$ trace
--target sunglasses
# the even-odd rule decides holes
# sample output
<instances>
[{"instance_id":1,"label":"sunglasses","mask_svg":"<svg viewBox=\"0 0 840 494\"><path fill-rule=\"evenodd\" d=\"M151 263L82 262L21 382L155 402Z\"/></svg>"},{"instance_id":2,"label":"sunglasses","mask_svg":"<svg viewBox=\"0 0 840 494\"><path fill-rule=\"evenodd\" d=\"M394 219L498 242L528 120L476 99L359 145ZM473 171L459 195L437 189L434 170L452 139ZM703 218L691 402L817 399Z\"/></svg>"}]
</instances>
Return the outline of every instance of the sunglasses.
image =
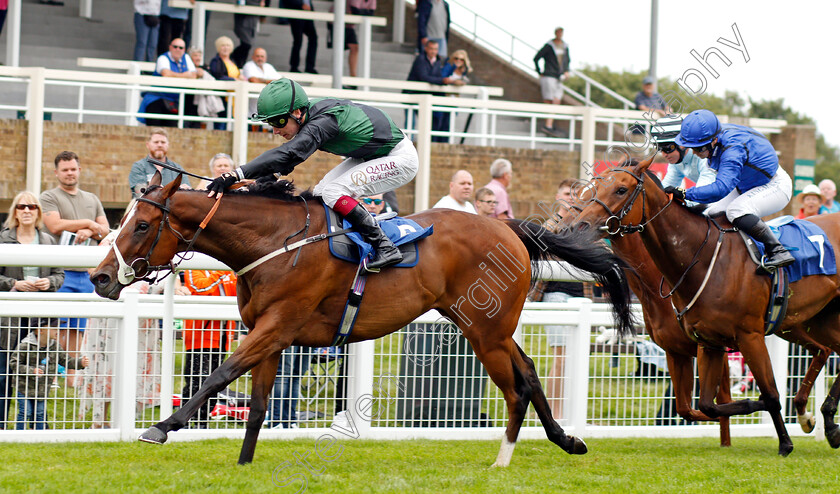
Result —
<instances>
[{"instance_id":1,"label":"sunglasses","mask_svg":"<svg viewBox=\"0 0 840 494\"><path fill-rule=\"evenodd\" d=\"M658 148L661 152L668 153L674 152L677 148L677 145L673 143L666 143L658 145Z\"/></svg>"},{"instance_id":2,"label":"sunglasses","mask_svg":"<svg viewBox=\"0 0 840 494\"><path fill-rule=\"evenodd\" d=\"M378 205L382 204L383 200L384 199L382 199L362 198L363 202L368 205L372 204L377 205Z\"/></svg>"},{"instance_id":3,"label":"sunglasses","mask_svg":"<svg viewBox=\"0 0 840 494\"><path fill-rule=\"evenodd\" d=\"M460 57L452 57L452 60L456 60L465 61L465 59Z\"/></svg>"},{"instance_id":4,"label":"sunglasses","mask_svg":"<svg viewBox=\"0 0 840 494\"><path fill-rule=\"evenodd\" d=\"M17 210L38 210L40 206L33 204L19 204L15 206Z\"/></svg>"},{"instance_id":5,"label":"sunglasses","mask_svg":"<svg viewBox=\"0 0 840 494\"><path fill-rule=\"evenodd\" d=\"M498 205L498 201L476 200L479 202L492 205Z\"/></svg>"},{"instance_id":6,"label":"sunglasses","mask_svg":"<svg viewBox=\"0 0 840 494\"><path fill-rule=\"evenodd\" d=\"M285 127L290 119L290 115L286 114L285 115L277 116L266 120L265 122L272 127L277 128L281 128Z\"/></svg>"},{"instance_id":7,"label":"sunglasses","mask_svg":"<svg viewBox=\"0 0 840 494\"><path fill-rule=\"evenodd\" d=\"M711 143L708 143L698 147L693 147L689 148L692 149L695 154L708 150L710 152L712 148Z\"/></svg>"},{"instance_id":8,"label":"sunglasses","mask_svg":"<svg viewBox=\"0 0 840 494\"><path fill-rule=\"evenodd\" d=\"M185 49L185 46L174 45L170 45L170 48L175 49Z\"/></svg>"}]
</instances>

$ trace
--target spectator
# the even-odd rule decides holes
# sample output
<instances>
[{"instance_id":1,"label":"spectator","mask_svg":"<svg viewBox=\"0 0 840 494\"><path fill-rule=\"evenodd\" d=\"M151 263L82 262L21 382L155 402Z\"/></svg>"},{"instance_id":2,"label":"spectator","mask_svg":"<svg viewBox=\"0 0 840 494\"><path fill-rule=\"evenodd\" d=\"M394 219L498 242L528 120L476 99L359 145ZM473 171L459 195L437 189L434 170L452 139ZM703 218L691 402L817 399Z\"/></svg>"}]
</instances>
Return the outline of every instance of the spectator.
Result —
<instances>
[{"instance_id":1,"label":"spectator","mask_svg":"<svg viewBox=\"0 0 840 494\"><path fill-rule=\"evenodd\" d=\"M506 159L501 158L494 161L490 166L491 181L485 186L494 192L498 203L495 208L495 218L502 219L514 218L512 207L508 197L507 190L512 181L512 165L510 161Z\"/></svg>"},{"instance_id":2,"label":"spectator","mask_svg":"<svg viewBox=\"0 0 840 494\"><path fill-rule=\"evenodd\" d=\"M308 371L312 357L312 349L308 347L293 345L284 350L281 354L278 365L277 374L268 407L269 413L268 426L274 428L298 428L297 404L300 396L300 382L304 374Z\"/></svg>"},{"instance_id":3,"label":"spectator","mask_svg":"<svg viewBox=\"0 0 840 494\"><path fill-rule=\"evenodd\" d=\"M165 77L172 77L192 79L196 79L200 77L190 57L185 55L186 47L185 42L179 38L174 38L169 45L170 50L158 57L154 75ZM174 115L178 114L179 93L163 93L150 91L143 94L139 109L139 113L150 113L166 115ZM138 121L149 126L164 127L174 127L178 124L176 119L157 119L142 117L138 117Z\"/></svg>"},{"instance_id":4,"label":"spectator","mask_svg":"<svg viewBox=\"0 0 840 494\"><path fill-rule=\"evenodd\" d=\"M235 62L230 58L233 50L233 43L232 39L226 36L222 36L216 39L215 44L217 55L211 60L209 65L210 73L216 80L238 80L245 81L246 79ZM224 130L227 125L223 122L217 122L213 125L215 130Z\"/></svg>"},{"instance_id":5,"label":"spectator","mask_svg":"<svg viewBox=\"0 0 840 494\"><path fill-rule=\"evenodd\" d=\"M238 37L240 44L231 54L230 57L234 64L239 68L243 67L247 60L257 31L257 26L259 22L259 17L252 15L234 13L234 34ZM261 7L265 5L264 0L244 0L244 5Z\"/></svg>"},{"instance_id":6,"label":"spectator","mask_svg":"<svg viewBox=\"0 0 840 494\"><path fill-rule=\"evenodd\" d=\"M449 30L451 21L449 5L445 0L418 0L416 8L417 20L418 44L418 54L423 52L427 41L432 40L438 42L440 55L443 59L447 58Z\"/></svg>"},{"instance_id":7,"label":"spectator","mask_svg":"<svg viewBox=\"0 0 840 494\"><path fill-rule=\"evenodd\" d=\"M37 197L30 192L24 191L17 194L13 200L3 229L0 233L0 244L35 244L50 245L56 242L43 228L42 211ZM64 282L64 273L61 268L43 267L0 266L0 291L21 291L25 292L44 291L55 292ZM0 429L5 429L12 396L12 382L9 376L9 360L12 352L16 347L29 324L27 318L13 317L1 317L0 322Z\"/></svg>"},{"instance_id":8,"label":"spectator","mask_svg":"<svg viewBox=\"0 0 840 494\"><path fill-rule=\"evenodd\" d=\"M90 359L86 356L70 359L58 341L59 337L58 319L54 318L32 319L37 322L33 327L33 331L20 341L10 359L10 366L16 375L14 387L17 391L18 412L16 430L24 430L27 422L31 423L33 429L42 430L47 428L45 406L50 384L57 375L57 365L62 365L68 369L86 368Z\"/></svg>"},{"instance_id":9,"label":"spectator","mask_svg":"<svg viewBox=\"0 0 840 494\"><path fill-rule=\"evenodd\" d=\"M94 245L110 232L104 209L98 197L79 188L81 169L78 155L70 151L63 151L55 157L55 174L60 186L43 192L40 198L43 209L43 221L53 238L57 243L77 245L93 243ZM94 287L90 280L86 269L66 268L64 282L57 292L94 293ZM86 320L81 318L70 318L61 320L61 325L66 331L62 346L71 352L77 352L81 343L80 333L85 330Z\"/></svg>"},{"instance_id":10,"label":"spectator","mask_svg":"<svg viewBox=\"0 0 840 494\"><path fill-rule=\"evenodd\" d=\"M475 207L470 200L473 192L473 177L467 170L458 170L452 177L449 184L449 194L440 199L432 208L442 208L451 209L473 214L477 214Z\"/></svg>"},{"instance_id":11,"label":"spectator","mask_svg":"<svg viewBox=\"0 0 840 494\"><path fill-rule=\"evenodd\" d=\"M557 105L561 104L564 94L563 82L567 79L570 66L569 46L562 38L564 31L562 27L556 27L554 39L550 40L538 51L533 60L535 64L536 70L540 77L540 88L544 103ZM544 126L539 129L550 136L563 137L568 135L565 131L554 126L554 118L546 118ZM544 67L540 68L541 59Z\"/></svg>"},{"instance_id":12,"label":"spectator","mask_svg":"<svg viewBox=\"0 0 840 494\"><path fill-rule=\"evenodd\" d=\"M447 63L442 67L441 74L444 77L453 79L453 84L469 84L469 79L468 75L472 72L471 64L467 52L464 50L458 50L452 54Z\"/></svg>"},{"instance_id":13,"label":"spectator","mask_svg":"<svg viewBox=\"0 0 840 494\"><path fill-rule=\"evenodd\" d=\"M436 85L457 84L464 84L451 77L443 77L441 60L438 56L438 42L434 40L430 40L425 44L424 52L415 58L408 76L407 80L412 81L425 82ZM450 116L449 112L436 112L432 113L432 131L449 131L449 126ZM445 136L432 136L432 142L447 142L448 138ZM405 93L425 93L425 91L416 91L406 90ZM406 127L414 128L407 122ZM431 94L438 95L442 94L432 92Z\"/></svg>"},{"instance_id":14,"label":"spectator","mask_svg":"<svg viewBox=\"0 0 840 494\"><path fill-rule=\"evenodd\" d=\"M185 102L184 111L185 115L209 117L217 117L220 112L224 111L224 104L220 96L208 95L185 94ZM215 80L204 63L203 58L203 51L200 47L192 46L188 51L189 56L196 68L197 78L204 80ZM197 121L188 121L184 123L184 128L202 128L202 123Z\"/></svg>"},{"instance_id":15,"label":"spectator","mask_svg":"<svg viewBox=\"0 0 840 494\"><path fill-rule=\"evenodd\" d=\"M638 92L635 98L636 109L643 111L656 118L660 118L665 116L670 112L670 108L660 94L655 91L655 78L648 76L642 80L642 90Z\"/></svg>"},{"instance_id":16,"label":"spectator","mask_svg":"<svg viewBox=\"0 0 840 494\"><path fill-rule=\"evenodd\" d=\"M300 51L302 47L302 39L305 34L308 41L305 63L305 72L313 74L317 74L315 67L317 52L317 35L313 20L295 19L289 19L290 26L293 38L293 42L290 54L290 72L300 72L299 68L300 60ZM283 0L284 7L289 9L310 11L314 10L311 0Z\"/></svg>"},{"instance_id":17,"label":"spectator","mask_svg":"<svg viewBox=\"0 0 840 494\"><path fill-rule=\"evenodd\" d=\"M267 53L265 49L261 47L256 47L252 56L252 60L245 64L242 71L243 75L249 82L266 84L280 77L273 65L267 62ZM257 103L256 99L250 99L250 105L249 114L253 114L257 112Z\"/></svg>"},{"instance_id":18,"label":"spectator","mask_svg":"<svg viewBox=\"0 0 840 494\"><path fill-rule=\"evenodd\" d=\"M184 326L183 337L185 350L184 367L184 387L182 393L183 399L189 399L199 390L204 381L223 361L232 341L236 326L235 321L201 320L186 320ZM236 296L236 275L229 271L187 270L184 274L184 285L193 295L204 296ZM198 411L196 426L206 427L210 412L217 402L212 398Z\"/></svg>"},{"instance_id":19,"label":"spectator","mask_svg":"<svg viewBox=\"0 0 840 494\"><path fill-rule=\"evenodd\" d=\"M178 169L183 170L181 166L168 158L168 150L169 146L168 135L165 129L153 127L146 142L147 156L133 164L128 179L133 199L140 197L156 171L160 171L162 178L161 183L166 184L176 179L180 173L149 162L150 158L163 162ZM182 176L181 188L191 188L188 177Z\"/></svg>"},{"instance_id":20,"label":"spectator","mask_svg":"<svg viewBox=\"0 0 840 494\"><path fill-rule=\"evenodd\" d=\"M808 184L798 196L798 200L801 205L799 212L795 217L797 219L802 219L820 214L824 200L824 197L817 185L812 184Z\"/></svg>"},{"instance_id":21,"label":"spectator","mask_svg":"<svg viewBox=\"0 0 840 494\"><path fill-rule=\"evenodd\" d=\"M482 187L476 192L475 207L477 214L481 216L491 217L495 217L495 209L498 203L494 192L490 189L486 187Z\"/></svg>"},{"instance_id":22,"label":"spectator","mask_svg":"<svg viewBox=\"0 0 840 494\"><path fill-rule=\"evenodd\" d=\"M565 349L569 335L576 329L576 325L547 325L545 327L548 345L552 350L554 358L546 383L546 395L554 418L559 421L563 415L563 405L565 373ZM574 297L584 297L583 283L579 282L551 281L544 283L538 283L532 300L553 303L563 303ZM557 215L561 220L568 212L572 199L571 190L576 181L570 177L560 182L555 196ZM553 231L557 226L557 222L552 219L544 226Z\"/></svg>"},{"instance_id":23,"label":"spectator","mask_svg":"<svg viewBox=\"0 0 840 494\"><path fill-rule=\"evenodd\" d=\"M836 186L833 180L829 179L825 179L819 182L819 187L823 197L822 207L820 209L820 214L840 212L840 203L834 200L837 192L836 190Z\"/></svg>"},{"instance_id":24,"label":"spectator","mask_svg":"<svg viewBox=\"0 0 840 494\"><path fill-rule=\"evenodd\" d=\"M225 153L218 153L212 157L209 163L209 167L210 173L213 178L219 177L225 173L230 172L235 168L231 156ZM205 189L210 184L206 180L202 180L197 187L197 189Z\"/></svg>"},{"instance_id":25,"label":"spectator","mask_svg":"<svg viewBox=\"0 0 840 494\"><path fill-rule=\"evenodd\" d=\"M134 0L134 10L135 46L133 60L138 61L155 61L157 57L157 49L159 37L160 25L161 0Z\"/></svg>"},{"instance_id":26,"label":"spectator","mask_svg":"<svg viewBox=\"0 0 840 494\"><path fill-rule=\"evenodd\" d=\"M169 0L161 0L159 34L157 48L157 54L162 55L166 53L171 43L177 39L181 39L181 44L185 44L183 37L188 16L188 9L169 7ZM185 53L181 52L182 56Z\"/></svg>"}]
</instances>

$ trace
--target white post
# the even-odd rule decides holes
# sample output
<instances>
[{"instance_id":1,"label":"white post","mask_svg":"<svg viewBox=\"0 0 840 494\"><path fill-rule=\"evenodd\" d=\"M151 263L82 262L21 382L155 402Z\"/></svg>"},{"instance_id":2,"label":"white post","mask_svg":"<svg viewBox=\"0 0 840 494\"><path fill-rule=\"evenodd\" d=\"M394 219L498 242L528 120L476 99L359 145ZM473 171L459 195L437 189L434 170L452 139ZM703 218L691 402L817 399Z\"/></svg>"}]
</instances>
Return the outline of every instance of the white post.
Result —
<instances>
[{"instance_id":1,"label":"white post","mask_svg":"<svg viewBox=\"0 0 840 494\"><path fill-rule=\"evenodd\" d=\"M778 337L765 337L765 342L770 358L774 376L781 404L781 413L783 417L786 413L787 396L788 358L789 342ZM762 416L762 422L770 420L769 413L763 411Z\"/></svg>"},{"instance_id":2,"label":"white post","mask_svg":"<svg viewBox=\"0 0 840 494\"><path fill-rule=\"evenodd\" d=\"M419 166L417 174L415 178L415 197L414 212L418 212L429 208L430 171L432 106L431 100L432 95L419 95L418 115L416 125L417 132L416 137L416 144L419 160Z\"/></svg>"},{"instance_id":3,"label":"white post","mask_svg":"<svg viewBox=\"0 0 840 494\"><path fill-rule=\"evenodd\" d=\"M244 81L239 81L236 85L234 100L234 117L233 134L234 138L233 143L233 156L237 163L242 164L247 162L248 119L249 104L248 95L248 82Z\"/></svg>"},{"instance_id":4,"label":"white post","mask_svg":"<svg viewBox=\"0 0 840 494\"><path fill-rule=\"evenodd\" d=\"M43 147L44 113L45 68L36 68L32 70L28 87L28 109L26 117L28 121L26 176L26 183L27 189L37 195L41 190Z\"/></svg>"},{"instance_id":5,"label":"white post","mask_svg":"<svg viewBox=\"0 0 840 494\"><path fill-rule=\"evenodd\" d=\"M206 10L205 6L202 2L198 1L194 5L193 11L192 30L192 34L191 45L200 47L204 54L206 32L205 34L206 27L205 23L206 15ZM188 50L191 47L187 47Z\"/></svg>"},{"instance_id":6,"label":"white post","mask_svg":"<svg viewBox=\"0 0 840 494\"><path fill-rule=\"evenodd\" d=\"M79 6L79 16L83 18L90 19L92 18L92 0L81 0Z\"/></svg>"},{"instance_id":7,"label":"white post","mask_svg":"<svg viewBox=\"0 0 840 494\"><path fill-rule=\"evenodd\" d=\"M118 337L119 342L115 370L116 374L115 380L118 384L114 386L116 397L115 402L116 408L114 412L116 419L114 423L118 426L120 439L124 441L135 440L135 432L136 389L137 379L136 372L137 362L139 307L139 294L134 291L125 291L123 297L123 317Z\"/></svg>"},{"instance_id":8,"label":"white post","mask_svg":"<svg viewBox=\"0 0 840 494\"><path fill-rule=\"evenodd\" d=\"M581 162L579 178L587 181L593 178L594 174L595 144L595 132L596 128L595 123L595 109L592 107L584 107L583 112L582 132L581 141Z\"/></svg>"},{"instance_id":9,"label":"white post","mask_svg":"<svg viewBox=\"0 0 840 494\"><path fill-rule=\"evenodd\" d=\"M128 126L138 126L139 124L136 118L136 114L139 110L140 104L140 92L138 86L134 83L126 94L126 112L128 113L125 124ZM141 74L140 65L138 62L133 62L129 64L128 75L138 76Z\"/></svg>"},{"instance_id":10,"label":"white post","mask_svg":"<svg viewBox=\"0 0 840 494\"><path fill-rule=\"evenodd\" d=\"M815 415L816 422L813 434L816 441L824 441L825 433L825 425L824 418L820 410L821 405L823 404L827 396L826 386L827 384L825 367L820 372L815 380L812 390L812 395L814 399Z\"/></svg>"},{"instance_id":11,"label":"white post","mask_svg":"<svg viewBox=\"0 0 840 494\"><path fill-rule=\"evenodd\" d=\"M565 386L566 390L564 394L568 399L563 408L568 411L568 424L573 428L576 435L581 436L585 433L587 417L590 345L592 300L584 298L574 298L569 301L579 304L579 317L577 330L572 334L571 343L568 348L566 358Z\"/></svg>"},{"instance_id":12,"label":"white post","mask_svg":"<svg viewBox=\"0 0 840 494\"><path fill-rule=\"evenodd\" d=\"M332 88L337 89L341 89L343 85L342 81L344 61L344 51L345 35L344 37L346 0L334 0L334 7L333 38L333 58L332 62L333 82Z\"/></svg>"},{"instance_id":13,"label":"white post","mask_svg":"<svg viewBox=\"0 0 840 494\"><path fill-rule=\"evenodd\" d=\"M19 67L20 55L21 18L22 0L9 0L7 16L6 55L6 66Z\"/></svg>"},{"instance_id":14,"label":"white post","mask_svg":"<svg viewBox=\"0 0 840 494\"><path fill-rule=\"evenodd\" d=\"M161 376L159 421L163 421L171 415L173 410L172 398L174 383L174 294L176 273L166 278L164 286L164 296L161 350Z\"/></svg>"},{"instance_id":15,"label":"white post","mask_svg":"<svg viewBox=\"0 0 840 494\"><path fill-rule=\"evenodd\" d=\"M347 413L352 415L353 422L358 431L360 437L369 436L371 412L376 413L373 405L374 357L375 346L373 340L368 340L349 345L354 350L348 354L348 392Z\"/></svg>"},{"instance_id":16,"label":"white post","mask_svg":"<svg viewBox=\"0 0 840 494\"><path fill-rule=\"evenodd\" d=\"M480 146L487 146L488 117L489 119L487 108L482 108L480 115L479 125L481 136L478 141ZM485 87L480 87L477 99L485 101L489 100L489 90ZM493 134L495 137L495 128Z\"/></svg>"},{"instance_id":17,"label":"white post","mask_svg":"<svg viewBox=\"0 0 840 494\"><path fill-rule=\"evenodd\" d=\"M372 38L372 27L370 17L364 16L360 25L361 34L360 51L359 57L361 60L361 69L360 74L362 78L369 79L371 75ZM359 88L363 91L368 91L369 87L367 86Z\"/></svg>"},{"instance_id":18,"label":"white post","mask_svg":"<svg viewBox=\"0 0 840 494\"><path fill-rule=\"evenodd\" d=\"M396 43L403 43L405 36L405 0L393 0L394 5L392 29L392 41Z\"/></svg>"}]
</instances>

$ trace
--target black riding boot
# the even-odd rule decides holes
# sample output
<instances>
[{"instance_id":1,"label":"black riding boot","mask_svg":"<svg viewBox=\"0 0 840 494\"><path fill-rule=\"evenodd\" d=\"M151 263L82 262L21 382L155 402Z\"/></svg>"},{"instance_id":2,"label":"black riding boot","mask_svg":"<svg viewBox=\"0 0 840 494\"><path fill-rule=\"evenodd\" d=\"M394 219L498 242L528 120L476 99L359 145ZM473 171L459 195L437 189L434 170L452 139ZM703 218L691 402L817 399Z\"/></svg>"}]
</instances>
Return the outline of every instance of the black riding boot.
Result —
<instances>
[{"instance_id":1,"label":"black riding boot","mask_svg":"<svg viewBox=\"0 0 840 494\"><path fill-rule=\"evenodd\" d=\"M764 264L762 265L769 271L794 263L794 258L790 253L779 241L767 225L756 215L749 214L735 219L733 223L736 227L749 235L754 239L763 243L765 248Z\"/></svg>"},{"instance_id":2,"label":"black riding boot","mask_svg":"<svg viewBox=\"0 0 840 494\"><path fill-rule=\"evenodd\" d=\"M378 272L381 268L398 263L403 259L402 253L384 233L367 210L361 204L357 204L345 217L361 235L365 241L371 245L376 253L372 261L368 262L366 269L371 272Z\"/></svg>"}]
</instances>

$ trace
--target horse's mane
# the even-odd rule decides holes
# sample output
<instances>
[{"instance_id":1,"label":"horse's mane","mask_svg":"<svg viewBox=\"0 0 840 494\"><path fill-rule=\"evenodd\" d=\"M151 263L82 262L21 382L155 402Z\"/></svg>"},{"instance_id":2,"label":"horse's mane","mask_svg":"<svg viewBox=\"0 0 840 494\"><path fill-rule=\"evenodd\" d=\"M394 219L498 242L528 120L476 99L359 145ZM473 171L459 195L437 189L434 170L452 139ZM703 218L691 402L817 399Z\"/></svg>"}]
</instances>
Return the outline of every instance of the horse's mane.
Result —
<instances>
[{"instance_id":1,"label":"horse's mane","mask_svg":"<svg viewBox=\"0 0 840 494\"><path fill-rule=\"evenodd\" d=\"M226 195L249 195L277 199L288 202L321 200L312 193L311 189L304 190L298 194L297 190L292 181L277 179L272 175L258 179L246 187L241 187L237 189L232 189L225 192Z\"/></svg>"}]
</instances>

